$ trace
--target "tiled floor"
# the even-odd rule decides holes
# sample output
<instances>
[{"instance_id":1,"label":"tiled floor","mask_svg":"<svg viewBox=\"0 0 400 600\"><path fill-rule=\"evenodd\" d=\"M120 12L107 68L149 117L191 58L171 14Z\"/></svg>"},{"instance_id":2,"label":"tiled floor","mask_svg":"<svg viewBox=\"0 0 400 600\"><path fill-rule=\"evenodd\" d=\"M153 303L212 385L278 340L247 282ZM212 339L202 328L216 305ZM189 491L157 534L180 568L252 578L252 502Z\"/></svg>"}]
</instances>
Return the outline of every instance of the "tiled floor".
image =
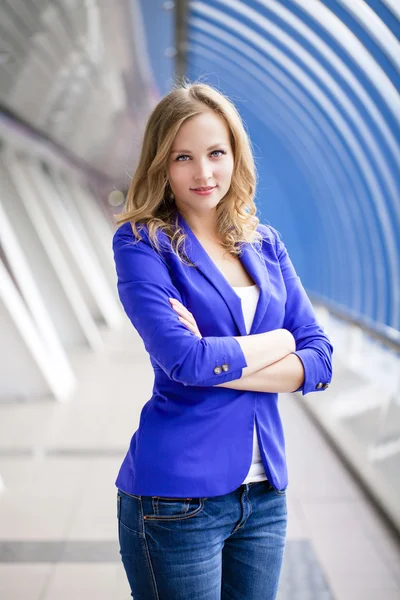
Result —
<instances>
[{"instance_id":1,"label":"tiled floor","mask_svg":"<svg viewBox=\"0 0 400 600\"><path fill-rule=\"evenodd\" d=\"M97 357L85 350L75 351L72 361L81 384L74 398L64 405L46 401L32 405L0 405L0 472L6 487L0 498L0 600L129 600L130 594L120 559L117 537L115 478L133 432L137 426L141 407L151 395L152 371L141 342L128 325L122 333L103 333L107 350ZM288 539L278 600L396 600L400 600L400 548L396 538L383 522L301 407L301 399L282 394L279 400L285 425L290 481L288 491Z\"/></svg>"}]
</instances>

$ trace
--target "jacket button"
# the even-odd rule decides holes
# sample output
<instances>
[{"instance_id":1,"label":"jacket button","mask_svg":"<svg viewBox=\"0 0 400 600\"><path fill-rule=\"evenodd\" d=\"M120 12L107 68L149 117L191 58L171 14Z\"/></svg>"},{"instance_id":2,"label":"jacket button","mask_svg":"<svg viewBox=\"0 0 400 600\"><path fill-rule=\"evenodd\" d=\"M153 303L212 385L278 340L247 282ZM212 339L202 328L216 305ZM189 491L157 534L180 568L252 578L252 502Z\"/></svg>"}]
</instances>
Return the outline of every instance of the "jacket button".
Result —
<instances>
[{"instance_id":1,"label":"jacket button","mask_svg":"<svg viewBox=\"0 0 400 600\"><path fill-rule=\"evenodd\" d=\"M222 370L226 372L229 370L229 365L225 363L222 366Z\"/></svg>"},{"instance_id":2,"label":"jacket button","mask_svg":"<svg viewBox=\"0 0 400 600\"><path fill-rule=\"evenodd\" d=\"M321 382L320 382L316 385L316 389L320 389L324 387L322 386L325 385Z\"/></svg>"},{"instance_id":3,"label":"jacket button","mask_svg":"<svg viewBox=\"0 0 400 600\"><path fill-rule=\"evenodd\" d=\"M222 369L220 368L222 367L218 366L214 368L214 373L216 374L220 374Z\"/></svg>"},{"instance_id":4,"label":"jacket button","mask_svg":"<svg viewBox=\"0 0 400 600\"><path fill-rule=\"evenodd\" d=\"M325 388L329 387L329 383L325 383L323 386L323 389L327 389Z\"/></svg>"}]
</instances>

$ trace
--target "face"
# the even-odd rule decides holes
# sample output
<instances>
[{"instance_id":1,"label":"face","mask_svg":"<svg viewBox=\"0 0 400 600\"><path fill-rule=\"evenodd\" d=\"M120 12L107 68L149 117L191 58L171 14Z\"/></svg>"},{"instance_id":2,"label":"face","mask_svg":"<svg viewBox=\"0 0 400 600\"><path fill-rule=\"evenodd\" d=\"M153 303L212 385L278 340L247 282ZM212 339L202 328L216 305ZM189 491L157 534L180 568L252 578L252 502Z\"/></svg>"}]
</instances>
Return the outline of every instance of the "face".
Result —
<instances>
[{"instance_id":1,"label":"face","mask_svg":"<svg viewBox=\"0 0 400 600\"><path fill-rule=\"evenodd\" d=\"M229 130L225 120L212 111L206 111L186 121L179 130L172 145L168 166L168 177L171 188L175 196L175 203L182 214L193 213L200 215L215 208L228 191L230 187L234 161L229 136ZM212 192L207 195L201 195L195 192L194 188L213 187Z\"/></svg>"}]
</instances>

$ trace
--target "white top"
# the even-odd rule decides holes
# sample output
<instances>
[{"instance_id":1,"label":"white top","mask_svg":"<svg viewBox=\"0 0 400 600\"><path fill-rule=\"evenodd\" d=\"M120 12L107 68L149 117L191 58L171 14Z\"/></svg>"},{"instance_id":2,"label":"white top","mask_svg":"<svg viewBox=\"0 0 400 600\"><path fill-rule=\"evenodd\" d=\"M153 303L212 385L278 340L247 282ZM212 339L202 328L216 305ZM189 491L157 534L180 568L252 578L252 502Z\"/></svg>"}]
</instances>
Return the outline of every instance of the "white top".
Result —
<instances>
[{"instance_id":1,"label":"white top","mask_svg":"<svg viewBox=\"0 0 400 600\"><path fill-rule=\"evenodd\" d=\"M259 297L260 290L256 283L255 285L244 287L233 287L234 291L241 298L243 315L246 327L246 332L249 333L254 317ZM247 483L257 481L261 481L267 479L261 459L257 437L255 421L254 420L253 437L253 447L252 462L248 474L242 483Z\"/></svg>"}]
</instances>

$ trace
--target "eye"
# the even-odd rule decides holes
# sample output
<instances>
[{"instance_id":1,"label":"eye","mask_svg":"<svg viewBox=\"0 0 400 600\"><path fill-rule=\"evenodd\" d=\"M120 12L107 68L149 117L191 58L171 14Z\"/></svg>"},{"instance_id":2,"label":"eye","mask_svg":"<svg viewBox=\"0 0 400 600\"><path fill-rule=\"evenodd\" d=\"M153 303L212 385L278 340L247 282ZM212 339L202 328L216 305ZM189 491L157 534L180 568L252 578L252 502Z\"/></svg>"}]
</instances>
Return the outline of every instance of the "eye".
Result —
<instances>
[{"instance_id":1,"label":"eye","mask_svg":"<svg viewBox=\"0 0 400 600\"><path fill-rule=\"evenodd\" d=\"M187 155L179 155L175 160L175 161L182 162L188 162L186 161L182 161L178 159L189 156ZM210 153L213 154L217 152L222 153L224 155L226 155L226 151L224 150L218 149L220 150L215 150Z\"/></svg>"},{"instance_id":2,"label":"eye","mask_svg":"<svg viewBox=\"0 0 400 600\"><path fill-rule=\"evenodd\" d=\"M224 156L226 153L226 151L222 150L215 150L210 154L213 154L215 152L219 152L223 154Z\"/></svg>"}]
</instances>

